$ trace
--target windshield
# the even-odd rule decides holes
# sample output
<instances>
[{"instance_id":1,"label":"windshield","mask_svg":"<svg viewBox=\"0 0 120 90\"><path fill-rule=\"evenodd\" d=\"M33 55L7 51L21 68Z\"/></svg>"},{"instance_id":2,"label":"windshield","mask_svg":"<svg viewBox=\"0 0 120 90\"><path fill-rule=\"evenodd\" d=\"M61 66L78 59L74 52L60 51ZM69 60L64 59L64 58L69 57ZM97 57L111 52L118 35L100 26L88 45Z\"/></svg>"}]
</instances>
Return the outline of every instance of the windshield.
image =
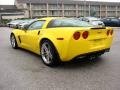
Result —
<instances>
[{"instance_id":1,"label":"windshield","mask_svg":"<svg viewBox=\"0 0 120 90\"><path fill-rule=\"evenodd\" d=\"M14 23L22 21L20 20L12 20L14 21L10 21L10 23Z\"/></svg>"},{"instance_id":2,"label":"windshield","mask_svg":"<svg viewBox=\"0 0 120 90\"><path fill-rule=\"evenodd\" d=\"M87 22L81 21L78 19L67 19L69 18L65 19L66 18L62 19L57 19L50 21L47 27L49 28L60 27L89 27L94 26L92 25Z\"/></svg>"},{"instance_id":3,"label":"windshield","mask_svg":"<svg viewBox=\"0 0 120 90\"><path fill-rule=\"evenodd\" d=\"M99 20L91 20L94 21L101 21Z\"/></svg>"},{"instance_id":4,"label":"windshield","mask_svg":"<svg viewBox=\"0 0 120 90\"><path fill-rule=\"evenodd\" d=\"M98 18L92 17L88 19L91 21L100 21L100 19Z\"/></svg>"}]
</instances>

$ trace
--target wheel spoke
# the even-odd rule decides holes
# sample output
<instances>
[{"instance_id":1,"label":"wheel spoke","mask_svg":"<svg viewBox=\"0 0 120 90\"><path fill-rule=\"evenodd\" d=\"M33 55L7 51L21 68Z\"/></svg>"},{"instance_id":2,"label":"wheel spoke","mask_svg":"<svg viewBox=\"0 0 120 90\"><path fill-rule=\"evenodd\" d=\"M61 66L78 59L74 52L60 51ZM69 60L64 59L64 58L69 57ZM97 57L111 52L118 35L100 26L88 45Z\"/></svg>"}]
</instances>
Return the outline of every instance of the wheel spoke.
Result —
<instances>
[{"instance_id":1,"label":"wheel spoke","mask_svg":"<svg viewBox=\"0 0 120 90\"><path fill-rule=\"evenodd\" d=\"M50 62L50 59L49 55L46 55L47 62Z\"/></svg>"},{"instance_id":2,"label":"wheel spoke","mask_svg":"<svg viewBox=\"0 0 120 90\"><path fill-rule=\"evenodd\" d=\"M49 50L49 56L51 60L53 58L51 52Z\"/></svg>"},{"instance_id":3,"label":"wheel spoke","mask_svg":"<svg viewBox=\"0 0 120 90\"><path fill-rule=\"evenodd\" d=\"M50 49L50 47L48 43L44 43L41 48L41 54L43 59L45 63L51 63L52 59L52 55Z\"/></svg>"},{"instance_id":4,"label":"wheel spoke","mask_svg":"<svg viewBox=\"0 0 120 90\"><path fill-rule=\"evenodd\" d=\"M11 43L14 48L15 46L15 37L13 35L11 38Z\"/></svg>"}]
</instances>

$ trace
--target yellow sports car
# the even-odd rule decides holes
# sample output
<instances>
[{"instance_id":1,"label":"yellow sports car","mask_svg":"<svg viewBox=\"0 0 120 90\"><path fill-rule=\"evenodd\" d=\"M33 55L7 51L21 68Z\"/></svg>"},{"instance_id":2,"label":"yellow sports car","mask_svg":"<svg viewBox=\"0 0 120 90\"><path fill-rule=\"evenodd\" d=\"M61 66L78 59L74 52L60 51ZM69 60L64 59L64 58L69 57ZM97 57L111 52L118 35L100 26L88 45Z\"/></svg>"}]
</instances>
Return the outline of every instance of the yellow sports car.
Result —
<instances>
[{"instance_id":1,"label":"yellow sports car","mask_svg":"<svg viewBox=\"0 0 120 90\"><path fill-rule=\"evenodd\" d=\"M80 58L85 57L94 58L99 56L109 51L112 43L113 35L113 29L109 27L95 27L86 22L78 20L78 19L69 18L47 17L49 18L45 18L39 19L35 21L29 25L24 26L24 28L22 29L16 29L12 30L10 37L11 44L14 49L18 48L18 47L26 49L35 53L39 55L41 55L42 60L46 65L51 66L57 65L60 61L69 61L73 59L73 58L82 57Z\"/></svg>"}]
</instances>

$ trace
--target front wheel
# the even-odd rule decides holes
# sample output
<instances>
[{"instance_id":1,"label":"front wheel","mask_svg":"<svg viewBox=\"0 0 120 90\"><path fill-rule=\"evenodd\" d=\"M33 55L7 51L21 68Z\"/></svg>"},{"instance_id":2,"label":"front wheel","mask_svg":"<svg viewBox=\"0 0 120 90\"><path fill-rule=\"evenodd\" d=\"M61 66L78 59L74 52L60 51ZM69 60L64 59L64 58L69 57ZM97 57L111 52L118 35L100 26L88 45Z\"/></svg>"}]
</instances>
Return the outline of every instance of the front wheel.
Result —
<instances>
[{"instance_id":1,"label":"front wheel","mask_svg":"<svg viewBox=\"0 0 120 90\"><path fill-rule=\"evenodd\" d=\"M17 49L18 47L16 39L14 34L11 34L10 36L10 40L12 47L12 48Z\"/></svg>"},{"instance_id":2,"label":"front wheel","mask_svg":"<svg viewBox=\"0 0 120 90\"><path fill-rule=\"evenodd\" d=\"M48 40L44 40L41 44L41 46L40 51L42 60L44 63L45 64L48 66L54 66L58 65L60 60L59 59L58 53L57 52L53 44L51 44L53 43Z\"/></svg>"}]
</instances>

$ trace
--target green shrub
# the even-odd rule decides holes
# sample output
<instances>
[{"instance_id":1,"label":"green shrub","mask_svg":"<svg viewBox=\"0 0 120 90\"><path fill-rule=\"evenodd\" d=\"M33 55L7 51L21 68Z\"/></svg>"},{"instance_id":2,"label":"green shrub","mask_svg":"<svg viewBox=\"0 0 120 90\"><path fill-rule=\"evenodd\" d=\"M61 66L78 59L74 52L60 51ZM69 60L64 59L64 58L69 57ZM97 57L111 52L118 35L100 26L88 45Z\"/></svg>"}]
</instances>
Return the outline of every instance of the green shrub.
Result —
<instances>
[{"instance_id":1,"label":"green shrub","mask_svg":"<svg viewBox=\"0 0 120 90\"><path fill-rule=\"evenodd\" d=\"M9 22L11 21L7 19L2 19L2 24L5 25Z\"/></svg>"}]
</instances>

